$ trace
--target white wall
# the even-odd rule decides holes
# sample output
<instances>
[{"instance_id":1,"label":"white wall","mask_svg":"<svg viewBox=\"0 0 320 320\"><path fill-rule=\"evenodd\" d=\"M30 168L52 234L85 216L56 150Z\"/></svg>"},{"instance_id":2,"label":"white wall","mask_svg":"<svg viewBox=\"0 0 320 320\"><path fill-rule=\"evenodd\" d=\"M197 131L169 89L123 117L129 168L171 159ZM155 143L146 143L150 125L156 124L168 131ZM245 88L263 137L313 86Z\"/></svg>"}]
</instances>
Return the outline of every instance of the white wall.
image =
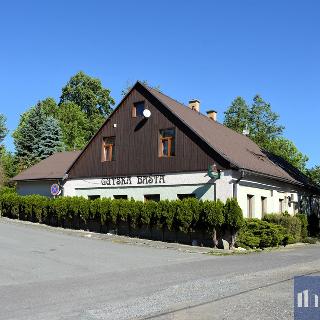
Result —
<instances>
[{"instance_id":1,"label":"white wall","mask_svg":"<svg viewBox=\"0 0 320 320\"><path fill-rule=\"evenodd\" d=\"M173 174L164 174L164 184L162 179L160 183L145 183L138 183L138 178L134 176L131 179L131 184L124 185L115 181L115 185L111 184L112 185L102 185L102 179L81 179L67 180L64 186L64 196L78 196L99 195L102 197L106 197L113 198L114 195L127 195L129 199L130 197L139 200L144 200L144 195L151 194L160 194L160 199L177 199L177 194L187 194L194 193L198 199L205 199L214 200L215 196L223 201L232 196L232 183L230 183L232 178L231 171L222 172L221 178L215 182L204 172Z\"/></svg>"},{"instance_id":2,"label":"white wall","mask_svg":"<svg viewBox=\"0 0 320 320\"><path fill-rule=\"evenodd\" d=\"M248 213L247 196L252 194L253 198L253 218L262 218L262 204L261 197L266 197L266 213L279 213L279 199L283 199L284 202L283 207L283 211L288 211L288 213L292 215L295 213L297 204L289 203L289 197L293 196L293 200L297 201L299 194L299 188L296 188L292 185L275 181L268 181L264 179L260 179L252 177L246 178L240 181L238 186L237 197L239 204L243 211L244 217L248 217Z\"/></svg>"}]
</instances>

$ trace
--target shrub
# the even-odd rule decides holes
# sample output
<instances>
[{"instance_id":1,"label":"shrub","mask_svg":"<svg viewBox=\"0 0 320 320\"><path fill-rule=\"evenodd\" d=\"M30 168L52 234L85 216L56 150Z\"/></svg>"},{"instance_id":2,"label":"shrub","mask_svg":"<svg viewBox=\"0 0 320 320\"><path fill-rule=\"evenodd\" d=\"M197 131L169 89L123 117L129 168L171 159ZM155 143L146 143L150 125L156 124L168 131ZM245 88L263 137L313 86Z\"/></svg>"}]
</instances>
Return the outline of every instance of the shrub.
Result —
<instances>
[{"instance_id":1,"label":"shrub","mask_svg":"<svg viewBox=\"0 0 320 320\"><path fill-rule=\"evenodd\" d=\"M44 223L49 223L54 225L71 226L80 221L87 222L91 220L105 224L127 222L130 230L131 226L138 228L147 224L151 231L155 227L161 228L164 236L165 228L175 231L191 232L195 230L209 231L212 235L214 245L216 245L216 236L219 228L230 229L232 236L230 247L233 248L238 231L241 230L237 243L249 247L263 247L277 245L281 242L294 242L292 234L296 234L296 226L292 221L297 220L300 224L305 217L295 217L295 220L290 217L280 217L273 215L269 215L265 218L276 222L280 225L275 225L266 221L259 222L255 220L244 223L241 209L235 199L228 199L225 205L220 201L200 201L195 199L175 200L164 200L157 202L151 201L145 202L132 200L117 199L113 200L106 198L91 200L80 197L60 197L51 199L37 195L27 196L20 196L10 190L0 194L0 206L1 214L10 218L17 218ZM286 228L281 228L282 223Z\"/></svg>"},{"instance_id":2,"label":"shrub","mask_svg":"<svg viewBox=\"0 0 320 320\"><path fill-rule=\"evenodd\" d=\"M148 225L150 230L152 230L157 224L158 220L157 211L157 202L153 201L148 201L144 203L143 208L143 219L144 223Z\"/></svg>"},{"instance_id":3,"label":"shrub","mask_svg":"<svg viewBox=\"0 0 320 320\"><path fill-rule=\"evenodd\" d=\"M224 208L223 203L219 200L215 201L217 202L208 201L204 201L203 204L203 210L205 217L205 223L207 227L212 235L213 243L213 247L216 248L218 244L217 237L217 228L221 227L225 221L224 214Z\"/></svg>"},{"instance_id":4,"label":"shrub","mask_svg":"<svg viewBox=\"0 0 320 320\"><path fill-rule=\"evenodd\" d=\"M265 221L279 225L285 228L287 233L289 237L289 243L293 243L297 242L301 240L301 220L295 216L291 216L288 214L266 214L263 219Z\"/></svg>"},{"instance_id":5,"label":"shrub","mask_svg":"<svg viewBox=\"0 0 320 320\"><path fill-rule=\"evenodd\" d=\"M16 193L16 189L14 188L3 186L5 187L0 187L0 198L3 194L10 193Z\"/></svg>"},{"instance_id":6,"label":"shrub","mask_svg":"<svg viewBox=\"0 0 320 320\"><path fill-rule=\"evenodd\" d=\"M318 241L318 239L313 237L307 237L302 240L303 243L316 244Z\"/></svg>"},{"instance_id":7,"label":"shrub","mask_svg":"<svg viewBox=\"0 0 320 320\"><path fill-rule=\"evenodd\" d=\"M201 208L201 206L202 202L196 199L192 198L186 198L188 199L178 200L176 203L177 215L177 219L178 225L180 230L186 233L191 231L194 230L199 219Z\"/></svg>"},{"instance_id":8,"label":"shrub","mask_svg":"<svg viewBox=\"0 0 320 320\"><path fill-rule=\"evenodd\" d=\"M13 218L18 218L19 216L20 206L22 202L22 197L12 192L6 192L1 195L0 199L1 205L1 215L6 217Z\"/></svg>"},{"instance_id":9,"label":"shrub","mask_svg":"<svg viewBox=\"0 0 320 320\"><path fill-rule=\"evenodd\" d=\"M299 213L295 216L300 220L301 224L301 239L305 239L308 235L308 218L306 214Z\"/></svg>"},{"instance_id":10,"label":"shrub","mask_svg":"<svg viewBox=\"0 0 320 320\"><path fill-rule=\"evenodd\" d=\"M286 229L281 226L271 223L257 219L246 219L246 220L237 238L237 245L242 247L249 248L261 248L272 247L277 246L285 241L287 236Z\"/></svg>"},{"instance_id":11,"label":"shrub","mask_svg":"<svg viewBox=\"0 0 320 320\"><path fill-rule=\"evenodd\" d=\"M243 225L244 221L242 210L239 205L236 199L232 198L233 199L227 199L226 203L224 207L224 214L225 222L226 226L230 229L231 233L231 236L230 249L233 249L235 244L237 233Z\"/></svg>"}]
</instances>

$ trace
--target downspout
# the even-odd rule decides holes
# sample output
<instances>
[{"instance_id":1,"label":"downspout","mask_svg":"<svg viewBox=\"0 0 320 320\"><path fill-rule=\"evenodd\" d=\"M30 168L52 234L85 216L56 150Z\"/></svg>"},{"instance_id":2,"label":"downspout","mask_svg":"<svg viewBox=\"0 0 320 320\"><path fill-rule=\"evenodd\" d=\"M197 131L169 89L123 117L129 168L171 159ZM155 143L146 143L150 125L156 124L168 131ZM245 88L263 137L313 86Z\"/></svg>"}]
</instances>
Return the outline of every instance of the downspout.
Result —
<instances>
[{"instance_id":1,"label":"downspout","mask_svg":"<svg viewBox=\"0 0 320 320\"><path fill-rule=\"evenodd\" d=\"M238 193L238 185L241 180L245 177L245 173L244 170L240 169L242 170L238 170L240 171L240 178L236 180L233 184L233 198L237 199Z\"/></svg>"}]
</instances>

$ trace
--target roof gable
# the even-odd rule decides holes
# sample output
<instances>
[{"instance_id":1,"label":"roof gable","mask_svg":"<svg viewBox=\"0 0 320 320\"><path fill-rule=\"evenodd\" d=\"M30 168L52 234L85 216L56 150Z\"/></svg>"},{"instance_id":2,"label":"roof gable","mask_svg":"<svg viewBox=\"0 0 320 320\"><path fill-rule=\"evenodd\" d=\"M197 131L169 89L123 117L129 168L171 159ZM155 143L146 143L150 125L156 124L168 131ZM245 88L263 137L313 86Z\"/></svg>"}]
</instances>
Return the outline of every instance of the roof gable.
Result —
<instances>
[{"instance_id":1,"label":"roof gable","mask_svg":"<svg viewBox=\"0 0 320 320\"><path fill-rule=\"evenodd\" d=\"M303 185L308 184L308 180L298 169L299 175L295 170L295 175L291 169L287 169L286 162L264 151L255 143L247 137L232 130L200 113L197 113L181 103L162 93L152 88L146 86L138 81L131 89L116 107L113 112L79 155L67 172L72 168L95 137L106 124L123 102L131 93L135 89L155 104L161 104L171 116L175 117L183 126L199 138L206 145L213 151L217 160L225 166L229 166L236 169L243 169L268 176L286 182Z\"/></svg>"}]
</instances>

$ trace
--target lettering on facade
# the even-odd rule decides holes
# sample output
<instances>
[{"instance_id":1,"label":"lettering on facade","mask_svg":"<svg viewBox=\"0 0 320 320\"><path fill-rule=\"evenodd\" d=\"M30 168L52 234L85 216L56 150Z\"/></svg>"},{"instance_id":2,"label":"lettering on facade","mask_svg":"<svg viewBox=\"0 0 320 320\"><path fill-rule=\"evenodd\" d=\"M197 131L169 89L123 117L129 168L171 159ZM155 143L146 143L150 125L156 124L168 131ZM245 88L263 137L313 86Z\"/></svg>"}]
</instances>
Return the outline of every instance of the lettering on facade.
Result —
<instances>
[{"instance_id":1,"label":"lettering on facade","mask_svg":"<svg viewBox=\"0 0 320 320\"><path fill-rule=\"evenodd\" d=\"M105 186L120 186L136 184L139 185L162 184L165 184L165 175L149 175L147 176L141 176L133 177L129 176L125 177L110 177L101 179L101 184Z\"/></svg>"}]
</instances>

